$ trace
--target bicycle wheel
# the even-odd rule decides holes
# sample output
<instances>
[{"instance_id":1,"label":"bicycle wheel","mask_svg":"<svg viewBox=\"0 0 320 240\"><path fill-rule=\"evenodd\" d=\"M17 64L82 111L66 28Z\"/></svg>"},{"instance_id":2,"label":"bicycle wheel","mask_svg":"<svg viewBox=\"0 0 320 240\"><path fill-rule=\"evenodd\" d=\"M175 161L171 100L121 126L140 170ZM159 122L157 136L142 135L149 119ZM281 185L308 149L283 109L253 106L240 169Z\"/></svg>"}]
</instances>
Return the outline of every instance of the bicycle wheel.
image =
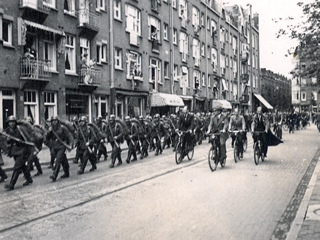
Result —
<instances>
[{"instance_id":1,"label":"bicycle wheel","mask_svg":"<svg viewBox=\"0 0 320 240\"><path fill-rule=\"evenodd\" d=\"M234 160L236 164L238 160L239 161L240 160L239 155L239 150L237 144L237 142L235 142L234 147Z\"/></svg>"},{"instance_id":2,"label":"bicycle wheel","mask_svg":"<svg viewBox=\"0 0 320 240\"><path fill-rule=\"evenodd\" d=\"M175 154L175 158L176 164L180 164L182 161L182 157L183 159L182 155L182 151L183 151L181 144L183 144L179 141L177 145L176 151Z\"/></svg>"},{"instance_id":3,"label":"bicycle wheel","mask_svg":"<svg viewBox=\"0 0 320 240\"><path fill-rule=\"evenodd\" d=\"M217 166L217 156L218 158L217 154L216 149L215 149L212 147L211 147L208 154L208 160L209 166L212 172L216 170Z\"/></svg>"},{"instance_id":4,"label":"bicycle wheel","mask_svg":"<svg viewBox=\"0 0 320 240\"><path fill-rule=\"evenodd\" d=\"M192 146L190 146L189 149L187 156L189 161L193 158L194 154L194 147Z\"/></svg>"},{"instance_id":5,"label":"bicycle wheel","mask_svg":"<svg viewBox=\"0 0 320 240\"><path fill-rule=\"evenodd\" d=\"M259 163L260 154L260 150L257 143L255 143L254 146L254 161L257 166Z\"/></svg>"},{"instance_id":6,"label":"bicycle wheel","mask_svg":"<svg viewBox=\"0 0 320 240\"><path fill-rule=\"evenodd\" d=\"M247 140L244 140L243 145L243 152L246 152L248 143L247 144Z\"/></svg>"},{"instance_id":7,"label":"bicycle wheel","mask_svg":"<svg viewBox=\"0 0 320 240\"><path fill-rule=\"evenodd\" d=\"M288 131L288 129L289 129L287 124L283 124L282 128L283 128L284 131Z\"/></svg>"},{"instance_id":8,"label":"bicycle wheel","mask_svg":"<svg viewBox=\"0 0 320 240\"><path fill-rule=\"evenodd\" d=\"M226 158L222 159L220 159L220 164L222 168L225 167L226 162ZM220 151L220 148L218 148L217 151L217 156L219 156L220 158L221 155L219 151Z\"/></svg>"}]
</instances>

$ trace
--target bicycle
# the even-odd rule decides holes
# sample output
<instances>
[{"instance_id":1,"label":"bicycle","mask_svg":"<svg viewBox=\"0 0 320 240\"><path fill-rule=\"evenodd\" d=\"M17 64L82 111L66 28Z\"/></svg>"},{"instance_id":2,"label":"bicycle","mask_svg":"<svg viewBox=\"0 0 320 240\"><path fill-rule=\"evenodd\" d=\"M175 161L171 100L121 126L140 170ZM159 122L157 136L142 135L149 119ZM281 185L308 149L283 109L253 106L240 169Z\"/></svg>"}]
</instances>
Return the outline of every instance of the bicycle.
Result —
<instances>
[{"instance_id":1,"label":"bicycle","mask_svg":"<svg viewBox=\"0 0 320 240\"><path fill-rule=\"evenodd\" d=\"M212 172L216 170L217 166L219 163L219 161L222 168L225 167L226 161L226 159L220 159L221 155L220 146L220 139L221 133L219 132L216 133L214 133L210 136L209 137L209 141L211 144L208 155L208 160L209 166Z\"/></svg>"},{"instance_id":2,"label":"bicycle","mask_svg":"<svg viewBox=\"0 0 320 240\"><path fill-rule=\"evenodd\" d=\"M189 161L193 158L194 154L194 143L193 145L190 141L186 141L186 145L184 148L182 140L186 133L187 132L181 131L177 131L178 139L176 147L175 156L175 158L176 164L180 164L186 155Z\"/></svg>"},{"instance_id":3,"label":"bicycle","mask_svg":"<svg viewBox=\"0 0 320 240\"><path fill-rule=\"evenodd\" d=\"M277 138L282 139L282 131L281 124L277 123L274 124L274 130L273 128L276 137L279 137Z\"/></svg>"},{"instance_id":4,"label":"bicycle","mask_svg":"<svg viewBox=\"0 0 320 240\"><path fill-rule=\"evenodd\" d=\"M240 148L240 144L244 144L244 142L241 143L239 140L239 134L240 134L244 131L237 130L233 130L235 131L231 131L231 134L235 134L236 136L236 138L234 144L234 160L236 164L240 159L240 152L241 154ZM244 149L243 147L242 150ZM242 153L243 155L243 150Z\"/></svg>"},{"instance_id":5,"label":"bicycle","mask_svg":"<svg viewBox=\"0 0 320 240\"><path fill-rule=\"evenodd\" d=\"M259 164L259 160L264 161L265 159L264 155L262 151L262 145L261 138L261 134L265 132L262 131L257 131L253 132L253 135L256 135L257 139L255 143L254 144L254 161L257 166Z\"/></svg>"}]
</instances>

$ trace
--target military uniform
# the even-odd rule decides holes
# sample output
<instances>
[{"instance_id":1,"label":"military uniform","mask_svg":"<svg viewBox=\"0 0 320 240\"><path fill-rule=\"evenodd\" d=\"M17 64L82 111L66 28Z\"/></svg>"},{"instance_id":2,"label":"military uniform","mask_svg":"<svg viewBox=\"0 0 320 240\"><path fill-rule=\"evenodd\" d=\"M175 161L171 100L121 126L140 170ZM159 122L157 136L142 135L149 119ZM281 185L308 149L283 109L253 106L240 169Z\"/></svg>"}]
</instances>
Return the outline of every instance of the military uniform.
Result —
<instances>
[{"instance_id":1,"label":"military uniform","mask_svg":"<svg viewBox=\"0 0 320 240\"><path fill-rule=\"evenodd\" d=\"M19 141L9 138L7 142L9 146L9 150L8 154L9 156L14 158L15 163L14 164L13 171L10 183L6 185L5 184L5 188L9 190L13 190L16 183L21 172L23 172L26 179L26 181L23 185L25 186L31 184L29 183L33 183L30 173L27 166L26 167L26 163L31 152L30 151L30 147L24 143L26 141L25 140L17 124L15 117L11 116L8 119L9 125L10 126L5 129L5 133L6 133L15 138L21 140ZM10 125L10 122L15 122L15 125Z\"/></svg>"},{"instance_id":2,"label":"military uniform","mask_svg":"<svg viewBox=\"0 0 320 240\"><path fill-rule=\"evenodd\" d=\"M56 116L52 118L52 125L49 130L46 136L46 142L49 142L51 149L51 157L56 159L56 163L53 170L53 174L49 177L51 178L53 182L55 182L58 176L60 170L61 164L65 173L61 176L61 178L65 178L69 177L70 173L69 172L69 164L65 153L66 149L66 145L72 145L73 143L73 136L65 126L61 125L60 121L59 120Z\"/></svg>"},{"instance_id":3,"label":"military uniform","mask_svg":"<svg viewBox=\"0 0 320 240\"><path fill-rule=\"evenodd\" d=\"M97 162L99 162L102 155L104 155L104 160L106 161L108 156L107 152L107 148L106 148L104 139L101 139L101 140L98 145L97 150L98 151L97 156ZM106 123L103 122L101 117L98 117L97 120L97 125L100 130L101 131L105 133L106 133L107 129L107 127Z\"/></svg>"},{"instance_id":4,"label":"military uniform","mask_svg":"<svg viewBox=\"0 0 320 240\"><path fill-rule=\"evenodd\" d=\"M142 116L140 116L139 119L141 125L141 129L139 134L139 138L141 145L141 152L140 159L144 159L143 158L148 156L148 132L151 131L147 128L149 127L144 121Z\"/></svg>"},{"instance_id":5,"label":"military uniform","mask_svg":"<svg viewBox=\"0 0 320 240\"><path fill-rule=\"evenodd\" d=\"M139 133L137 124L134 122L130 122L130 118L126 117L125 121L129 130L129 131L125 138L126 138L127 143L128 147L128 153L126 161L128 163L130 163L131 159L131 156L133 156L132 162L137 160L136 149L138 142Z\"/></svg>"},{"instance_id":6,"label":"military uniform","mask_svg":"<svg viewBox=\"0 0 320 240\"><path fill-rule=\"evenodd\" d=\"M121 144L123 141L124 134L124 130L121 125L120 123L115 121L115 117L114 115L110 115L109 122L107 129L108 143L109 141L112 147L111 163L109 167L113 169L116 159L118 159L118 166L122 164L121 153Z\"/></svg>"}]
</instances>

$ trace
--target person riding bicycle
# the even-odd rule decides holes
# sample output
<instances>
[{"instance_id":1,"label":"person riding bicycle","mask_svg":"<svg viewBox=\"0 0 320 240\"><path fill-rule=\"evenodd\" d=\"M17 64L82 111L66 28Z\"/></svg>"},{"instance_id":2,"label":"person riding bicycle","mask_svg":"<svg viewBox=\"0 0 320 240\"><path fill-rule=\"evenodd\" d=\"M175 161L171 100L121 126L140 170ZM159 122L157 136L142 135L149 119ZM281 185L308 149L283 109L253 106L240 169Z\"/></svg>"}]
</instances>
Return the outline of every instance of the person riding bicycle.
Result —
<instances>
[{"instance_id":1,"label":"person riding bicycle","mask_svg":"<svg viewBox=\"0 0 320 240\"><path fill-rule=\"evenodd\" d=\"M183 134L181 141L182 141L182 149L187 150L183 153L186 154L187 154L189 149L186 149L186 146L194 146L195 142L194 129L194 116L192 113L188 112L188 109L186 105L182 110L179 117L178 122L178 129L175 130L184 132L184 136ZM182 153L182 158L184 157Z\"/></svg>"},{"instance_id":2,"label":"person riding bicycle","mask_svg":"<svg viewBox=\"0 0 320 240\"><path fill-rule=\"evenodd\" d=\"M254 116L251 129L252 129L252 132L261 132L260 134L261 136L262 152L264 155L264 157L267 157L268 145L267 139L267 135L269 128L270 125L268 120L265 115L263 115L262 111L262 107L258 107L255 116ZM258 136L254 134L253 133L253 137L254 143L258 140Z\"/></svg>"},{"instance_id":3,"label":"person riding bicycle","mask_svg":"<svg viewBox=\"0 0 320 240\"><path fill-rule=\"evenodd\" d=\"M221 136L220 137L220 159L222 160L227 158L226 151L226 141L228 137L227 128L228 130L228 120L226 116L222 113L223 109L222 106L218 106L213 109L213 114L211 115L210 122L208 128L207 134L213 133L222 132Z\"/></svg>"},{"instance_id":4,"label":"person riding bicycle","mask_svg":"<svg viewBox=\"0 0 320 240\"><path fill-rule=\"evenodd\" d=\"M240 114L238 109L237 107L234 111L234 114L231 116L229 124L229 131L231 132L237 130L242 131L238 133L238 138L238 139L241 144L239 144L240 149L239 150L240 154L240 158L243 158L243 144L242 144L245 139L245 131L246 125L244 117L241 115ZM233 134L231 135L232 139L232 148L234 147L234 143L237 136L237 135Z\"/></svg>"},{"instance_id":5,"label":"person riding bicycle","mask_svg":"<svg viewBox=\"0 0 320 240\"><path fill-rule=\"evenodd\" d=\"M273 131L281 140L282 138L282 128L283 118L283 114L278 111L278 109L276 109L274 114L273 117ZM278 130L278 135L277 133Z\"/></svg>"}]
</instances>

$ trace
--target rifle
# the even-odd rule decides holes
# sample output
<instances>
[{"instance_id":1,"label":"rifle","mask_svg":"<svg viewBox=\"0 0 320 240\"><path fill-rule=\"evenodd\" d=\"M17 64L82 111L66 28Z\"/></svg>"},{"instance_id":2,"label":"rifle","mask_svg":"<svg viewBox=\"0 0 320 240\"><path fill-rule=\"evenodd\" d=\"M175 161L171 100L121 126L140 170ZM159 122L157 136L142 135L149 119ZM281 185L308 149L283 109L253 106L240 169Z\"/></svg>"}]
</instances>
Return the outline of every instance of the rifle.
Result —
<instances>
[{"instance_id":1,"label":"rifle","mask_svg":"<svg viewBox=\"0 0 320 240\"><path fill-rule=\"evenodd\" d=\"M58 142L59 140L61 144L62 143L70 152L72 149L72 147L63 141L53 129L52 128L52 132L58 140Z\"/></svg>"},{"instance_id":2,"label":"rifle","mask_svg":"<svg viewBox=\"0 0 320 240\"><path fill-rule=\"evenodd\" d=\"M115 139L114 138L112 130L109 124L108 125L110 132L112 138L114 143L115 143L116 147L119 148L119 146Z\"/></svg>"},{"instance_id":3,"label":"rifle","mask_svg":"<svg viewBox=\"0 0 320 240\"><path fill-rule=\"evenodd\" d=\"M9 134L8 134L2 130L0 130L0 134L10 139L15 141L26 145L33 146L38 153L39 151L38 147L37 149L34 143L33 142L25 141L24 141Z\"/></svg>"},{"instance_id":4,"label":"rifle","mask_svg":"<svg viewBox=\"0 0 320 240\"><path fill-rule=\"evenodd\" d=\"M83 132L81 128L78 127L76 123L74 123L76 127L77 131L80 131L80 133L85 143L87 143ZM88 146L86 145L87 148L90 154L94 154L93 153L92 149Z\"/></svg>"}]
</instances>

